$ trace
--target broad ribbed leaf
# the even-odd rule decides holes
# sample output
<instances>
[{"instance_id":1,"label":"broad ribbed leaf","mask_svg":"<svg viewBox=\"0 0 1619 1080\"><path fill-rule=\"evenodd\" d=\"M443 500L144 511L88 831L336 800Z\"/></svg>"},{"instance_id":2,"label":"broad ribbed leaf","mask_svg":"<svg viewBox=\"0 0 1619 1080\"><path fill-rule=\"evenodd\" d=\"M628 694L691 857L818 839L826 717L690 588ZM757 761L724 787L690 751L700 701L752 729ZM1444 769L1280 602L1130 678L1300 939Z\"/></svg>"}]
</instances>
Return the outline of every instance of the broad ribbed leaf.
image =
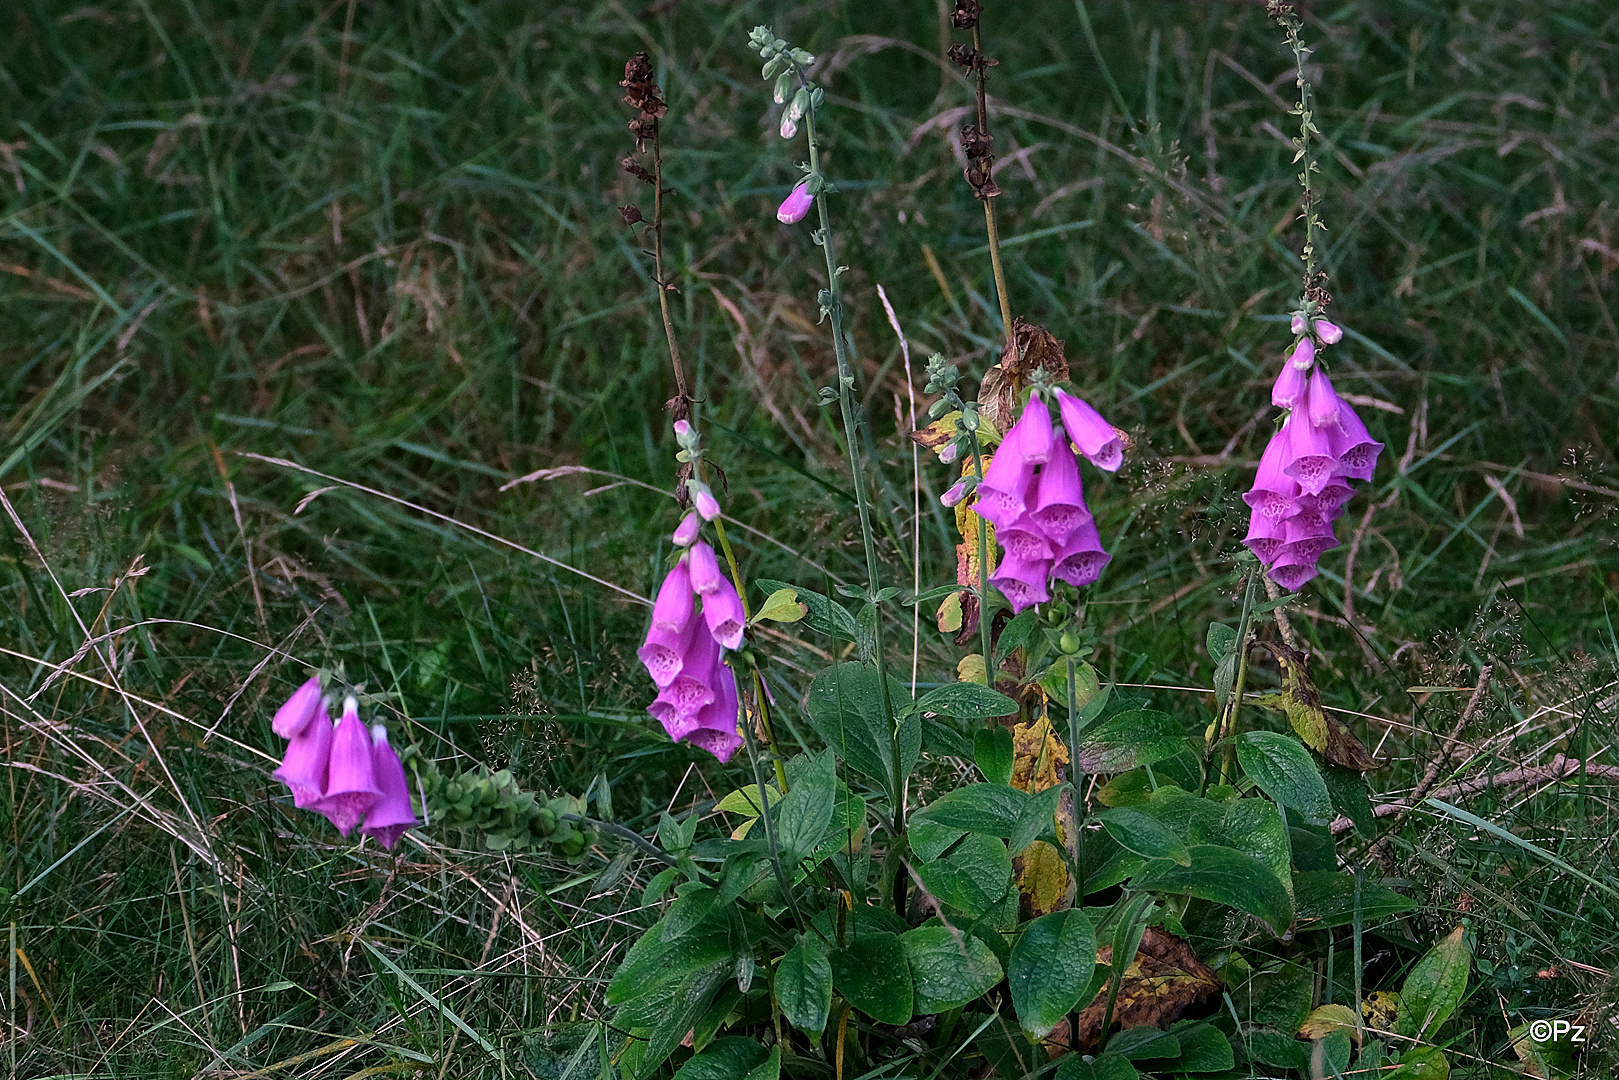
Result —
<instances>
[{"instance_id":1,"label":"broad ribbed leaf","mask_svg":"<svg viewBox=\"0 0 1619 1080\"><path fill-rule=\"evenodd\" d=\"M1092 925L1082 911L1072 909L1042 916L1026 924L1010 954L1007 977L1013 1006L1022 1028L1036 1040L1044 1038L1079 1003L1094 970L1096 945Z\"/></svg>"},{"instance_id":2,"label":"broad ribbed leaf","mask_svg":"<svg viewBox=\"0 0 1619 1080\"><path fill-rule=\"evenodd\" d=\"M992 951L979 939L952 927L932 926L913 929L900 938L911 972L915 995L915 1012L920 1015L929 1015L960 1007L983 996L1004 977L1000 964Z\"/></svg>"},{"instance_id":3,"label":"broad ribbed leaf","mask_svg":"<svg viewBox=\"0 0 1619 1080\"><path fill-rule=\"evenodd\" d=\"M1282 883L1270 868L1252 856L1231 848L1208 844L1190 846L1191 865L1184 868L1166 860L1157 860L1147 865L1132 881L1136 888L1194 896L1241 910L1259 918L1275 936L1280 937L1292 923L1292 904Z\"/></svg>"}]
</instances>

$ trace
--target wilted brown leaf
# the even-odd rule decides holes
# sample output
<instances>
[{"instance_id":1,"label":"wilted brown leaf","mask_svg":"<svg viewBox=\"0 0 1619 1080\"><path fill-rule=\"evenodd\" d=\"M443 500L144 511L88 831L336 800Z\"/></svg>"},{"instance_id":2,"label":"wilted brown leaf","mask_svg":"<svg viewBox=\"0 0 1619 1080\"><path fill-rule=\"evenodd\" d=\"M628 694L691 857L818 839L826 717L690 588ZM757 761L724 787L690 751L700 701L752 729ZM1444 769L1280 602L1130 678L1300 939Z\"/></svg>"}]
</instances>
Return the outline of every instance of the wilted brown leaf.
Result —
<instances>
[{"instance_id":1,"label":"wilted brown leaf","mask_svg":"<svg viewBox=\"0 0 1619 1080\"><path fill-rule=\"evenodd\" d=\"M1041 327L1027 322L1018 316L1013 322L1014 344L1003 349L999 363L988 370L981 384L978 398L980 413L998 429L1004 431L1009 427L1016 409L1018 393L1027 385L1029 375L1036 369L1048 370L1059 381L1068 379L1068 365L1064 355L1063 342Z\"/></svg>"},{"instance_id":2,"label":"wilted brown leaf","mask_svg":"<svg viewBox=\"0 0 1619 1080\"><path fill-rule=\"evenodd\" d=\"M1213 970L1198 960L1187 943L1160 929L1149 927L1144 934L1136 958L1125 970L1114 1011L1113 1026L1117 1030L1146 1026L1166 1028L1220 992L1221 983ZM1095 1052L1108 997L1105 987L1078 1016L1077 1045L1082 1052ZM1047 1045L1054 1055L1067 1051L1069 1039L1064 1025L1058 1025ZM1112 946L1098 948L1098 963L1111 964Z\"/></svg>"},{"instance_id":3,"label":"wilted brown leaf","mask_svg":"<svg viewBox=\"0 0 1619 1080\"><path fill-rule=\"evenodd\" d=\"M1035 841L1013 860L1015 878L1020 894L1021 918L1028 920L1072 905L1070 877L1061 855L1055 847L1043 841Z\"/></svg>"},{"instance_id":4,"label":"wilted brown leaf","mask_svg":"<svg viewBox=\"0 0 1619 1080\"><path fill-rule=\"evenodd\" d=\"M1031 723L1013 726L1014 764L1011 785L1030 794L1037 794L1062 782L1057 772L1057 765L1067 765L1069 757L1066 747L1053 735L1049 719L1043 715Z\"/></svg>"},{"instance_id":5,"label":"wilted brown leaf","mask_svg":"<svg viewBox=\"0 0 1619 1080\"><path fill-rule=\"evenodd\" d=\"M1305 654L1279 642L1258 642L1276 657L1282 673L1283 687L1281 691L1263 695L1255 699L1256 703L1285 713L1296 733L1312 749L1320 753L1331 763L1363 772L1377 767L1375 759L1342 720L1327 714L1321 706L1319 693L1308 673Z\"/></svg>"}]
</instances>

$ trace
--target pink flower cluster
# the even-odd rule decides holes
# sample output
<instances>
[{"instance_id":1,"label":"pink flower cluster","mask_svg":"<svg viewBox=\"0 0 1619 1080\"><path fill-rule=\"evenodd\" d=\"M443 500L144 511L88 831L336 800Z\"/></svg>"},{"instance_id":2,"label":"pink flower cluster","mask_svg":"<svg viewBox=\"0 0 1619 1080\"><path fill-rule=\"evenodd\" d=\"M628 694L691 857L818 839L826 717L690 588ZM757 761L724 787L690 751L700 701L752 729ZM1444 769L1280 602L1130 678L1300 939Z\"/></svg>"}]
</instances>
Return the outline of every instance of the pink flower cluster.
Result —
<instances>
[{"instance_id":1,"label":"pink flower cluster","mask_svg":"<svg viewBox=\"0 0 1619 1080\"><path fill-rule=\"evenodd\" d=\"M310 678L278 709L271 722L274 733L290 740L282 765L273 775L289 787L296 806L323 814L346 836L364 820L363 834L374 837L388 850L408 828L420 824L412 811L408 785L400 759L388 742L385 730L380 724L368 730L359 718L357 701L352 696L345 699L341 719L334 725L322 696L318 678Z\"/></svg>"},{"instance_id":2,"label":"pink flower cluster","mask_svg":"<svg viewBox=\"0 0 1619 1080\"><path fill-rule=\"evenodd\" d=\"M1085 501L1074 447L1097 467L1116 472L1123 458L1123 445L1115 429L1088 403L1061 390L1053 392L1061 414L1063 435L1056 434L1048 407L1036 392L991 459L977 490L976 513L993 524L1004 555L990 579L1006 597L1016 613L1049 599L1049 581L1054 578L1079 587L1094 582L1110 560Z\"/></svg>"},{"instance_id":3,"label":"pink flower cluster","mask_svg":"<svg viewBox=\"0 0 1619 1080\"><path fill-rule=\"evenodd\" d=\"M738 592L722 572L714 549L698 537L697 515L690 514L673 536L677 544L689 547L663 581L654 604L650 628L638 655L660 692L647 711L661 723L672 740L685 739L726 763L743 741L738 732L739 703L735 677L723 659L723 651L739 649L747 622Z\"/></svg>"},{"instance_id":4,"label":"pink flower cluster","mask_svg":"<svg viewBox=\"0 0 1619 1080\"><path fill-rule=\"evenodd\" d=\"M1316 340L1329 345L1342 339L1343 329L1326 320L1315 320L1308 334L1303 317L1294 317L1293 331L1301 336L1272 389L1272 404L1289 412L1261 456L1252 490L1243 497L1251 509L1250 527L1244 542L1266 568L1271 579L1291 593L1318 574L1317 563L1322 553L1338 544L1334 526L1352 492L1348 480L1370 480L1383 444L1372 439L1354 409L1339 397L1316 356Z\"/></svg>"}]
</instances>

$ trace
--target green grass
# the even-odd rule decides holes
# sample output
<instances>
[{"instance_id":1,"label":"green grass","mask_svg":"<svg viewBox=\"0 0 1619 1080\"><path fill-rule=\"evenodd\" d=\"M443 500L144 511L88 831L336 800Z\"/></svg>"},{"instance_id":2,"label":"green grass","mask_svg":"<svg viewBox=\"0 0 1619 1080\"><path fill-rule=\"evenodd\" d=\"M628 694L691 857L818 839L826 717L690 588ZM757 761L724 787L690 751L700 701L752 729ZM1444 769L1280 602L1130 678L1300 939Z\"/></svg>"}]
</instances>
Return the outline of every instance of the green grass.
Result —
<instances>
[{"instance_id":1,"label":"green grass","mask_svg":"<svg viewBox=\"0 0 1619 1080\"><path fill-rule=\"evenodd\" d=\"M830 61L830 168L879 487L886 573L911 581L910 451L896 418L907 382L874 286L894 300L917 365L934 348L980 374L1001 338L981 219L947 142L970 95L940 63L938 19L928 4L687 4L642 20L617 3L18 3L0 45L0 483L19 516L0 527L0 716L6 753L0 884L11 891L3 1061L20 1075L342 1075L377 1068L488 1076L554 1068L555 1025L601 1015L600 987L634 928L643 868L598 894L599 869L409 844L399 860L349 846L277 798L268 715L310 666L343 666L436 753L512 765L530 786L577 791L604 772L627 822L725 790L741 776L665 739L641 712L650 691L634 659L643 609L606 588L423 511L506 538L641 596L651 592L677 514L667 498L674 448L660 404L672 393L646 258L613 209L644 194L615 164L631 148L616 82L631 51L654 46L672 112L665 125L676 324L697 386L708 449L729 477L728 513L780 543L739 536L746 573L814 584L863 572L835 419L812 405L834 364L815 310L819 253L772 215L801 153L776 138L745 31L762 20ZM1329 284L1349 337L1332 352L1335 380L1389 448L1291 621L1311 644L1322 691L1392 763L1372 783L1395 801L1442 751L1467 695L1407 693L1409 686L1471 687L1487 662L1496 678L1444 782L1572 756L1613 761L1619 591L1619 336L1612 297L1619 254L1618 14L1602 3L1379 0L1314 9ZM1094 595L1103 671L1120 682L1205 686L1207 621L1236 618L1227 574L1298 274L1287 55L1255 5L1091 4L1116 103L1070 2L1037 0L987 23L1004 194L998 203L1013 308L1064 338L1078 385L1137 441L1127 468L1089 492L1115 560ZM1401 825L1399 873L1427 902L1419 933L1446 932L1467 895L1488 963L1456 1046L1481 1060L1507 1061L1502 1020L1613 998L1599 972L1619 964L1612 902L1518 845L1420 812ZM1448 799L1605 882L1616 882L1608 788L1599 782L1542 793L1516 786ZM946 517L923 509L923 585L952 573ZM787 702L819 661L789 643L770 670ZM923 623L922 678L946 679L962 651ZM1207 722L1200 695L1155 692L1191 722ZM508 479L560 465L599 469L499 490ZM290 459L346 483L330 482L247 454ZM924 462L926 493L950 481Z\"/></svg>"}]
</instances>

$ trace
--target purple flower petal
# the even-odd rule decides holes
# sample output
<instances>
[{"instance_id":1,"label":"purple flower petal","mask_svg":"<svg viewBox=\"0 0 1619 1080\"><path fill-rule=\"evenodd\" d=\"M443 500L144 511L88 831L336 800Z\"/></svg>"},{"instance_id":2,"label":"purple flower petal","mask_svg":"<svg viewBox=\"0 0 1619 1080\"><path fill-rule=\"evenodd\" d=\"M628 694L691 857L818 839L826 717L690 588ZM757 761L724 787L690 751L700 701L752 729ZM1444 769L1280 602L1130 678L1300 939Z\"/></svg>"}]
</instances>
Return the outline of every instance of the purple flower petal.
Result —
<instances>
[{"instance_id":1,"label":"purple flower petal","mask_svg":"<svg viewBox=\"0 0 1619 1080\"><path fill-rule=\"evenodd\" d=\"M674 532L672 540L675 545L682 547L689 547L699 536L700 522L698 514L694 513L688 513Z\"/></svg>"},{"instance_id":2,"label":"purple flower petal","mask_svg":"<svg viewBox=\"0 0 1619 1080\"><path fill-rule=\"evenodd\" d=\"M1306 409L1294 409L1284 422L1278 436L1284 440L1284 459L1282 471L1297 480L1300 488L1305 494L1319 494L1339 472L1338 460L1332 452L1327 434L1309 422Z\"/></svg>"},{"instance_id":3,"label":"purple flower petal","mask_svg":"<svg viewBox=\"0 0 1619 1080\"><path fill-rule=\"evenodd\" d=\"M1344 332L1341 327L1325 319L1315 320L1314 326L1315 334L1319 336L1323 343L1328 345L1335 344L1342 339Z\"/></svg>"},{"instance_id":4,"label":"purple flower petal","mask_svg":"<svg viewBox=\"0 0 1619 1080\"><path fill-rule=\"evenodd\" d=\"M292 739L302 732L321 711L321 689L318 677L312 677L297 689L278 709L272 719L272 731L283 738Z\"/></svg>"},{"instance_id":5,"label":"purple flower petal","mask_svg":"<svg viewBox=\"0 0 1619 1080\"><path fill-rule=\"evenodd\" d=\"M373 772L382 796L366 815L362 833L378 840L384 848L390 850L404 832L421 823L413 813L406 775L398 756L387 740L385 727L378 725L373 728L372 760Z\"/></svg>"},{"instance_id":6,"label":"purple flower petal","mask_svg":"<svg viewBox=\"0 0 1619 1080\"><path fill-rule=\"evenodd\" d=\"M740 647L746 626L746 616L740 599L734 587L729 580L721 578L718 587L703 599L703 614L708 629L717 643L727 649L736 649Z\"/></svg>"},{"instance_id":7,"label":"purple flower petal","mask_svg":"<svg viewBox=\"0 0 1619 1080\"><path fill-rule=\"evenodd\" d=\"M797 184L780 205L777 214L778 220L784 224L794 224L802 220L808 213L813 203L813 197L808 193L807 180Z\"/></svg>"},{"instance_id":8,"label":"purple flower petal","mask_svg":"<svg viewBox=\"0 0 1619 1080\"><path fill-rule=\"evenodd\" d=\"M1052 546L1048 539L1029 518L1026 514L1008 527L997 530L996 538L1004 550L1007 559L1028 563L1051 560L1054 554Z\"/></svg>"},{"instance_id":9,"label":"purple flower petal","mask_svg":"<svg viewBox=\"0 0 1619 1080\"><path fill-rule=\"evenodd\" d=\"M1295 498L1299 493L1299 485L1294 479L1283 472L1285 461L1285 439L1280 431L1271 438L1262 454L1252 489L1242 497L1254 513L1278 521L1296 512Z\"/></svg>"},{"instance_id":10,"label":"purple flower petal","mask_svg":"<svg viewBox=\"0 0 1619 1080\"><path fill-rule=\"evenodd\" d=\"M1037 481L1036 496L1028 516L1051 543L1060 544L1091 514L1086 505L1077 462L1066 446L1061 446L1054 451L1050 461L1042 467Z\"/></svg>"},{"instance_id":11,"label":"purple flower petal","mask_svg":"<svg viewBox=\"0 0 1619 1080\"><path fill-rule=\"evenodd\" d=\"M1026 507L1025 497L1035 478L1035 464L1024 461L1019 453L1004 446L989 458L983 480L978 486L973 509L982 517L998 526L1007 525L1023 514Z\"/></svg>"},{"instance_id":12,"label":"purple flower petal","mask_svg":"<svg viewBox=\"0 0 1619 1080\"><path fill-rule=\"evenodd\" d=\"M717 590L726 580L722 572L714 549L704 541L699 541L691 546L689 558L691 587L699 595L707 597Z\"/></svg>"},{"instance_id":13,"label":"purple flower petal","mask_svg":"<svg viewBox=\"0 0 1619 1080\"><path fill-rule=\"evenodd\" d=\"M1015 613L1019 613L1030 606L1047 601L1049 597L1047 582L1052 566L1051 560L1025 561L1008 556L1000 564L990 577L990 581L1000 590L1010 603Z\"/></svg>"},{"instance_id":14,"label":"purple flower petal","mask_svg":"<svg viewBox=\"0 0 1619 1080\"><path fill-rule=\"evenodd\" d=\"M359 824L364 816L383 795L375 780L370 732L360 720L355 699L351 697L345 700L343 713L333 733L327 786L324 796L313 807L331 820L345 838Z\"/></svg>"},{"instance_id":15,"label":"purple flower petal","mask_svg":"<svg viewBox=\"0 0 1619 1080\"><path fill-rule=\"evenodd\" d=\"M1083 587L1096 581L1112 557L1103 549L1100 536L1093 519L1087 519L1078 526L1059 550L1052 571L1053 576L1076 587Z\"/></svg>"},{"instance_id":16,"label":"purple flower petal","mask_svg":"<svg viewBox=\"0 0 1619 1080\"><path fill-rule=\"evenodd\" d=\"M1059 389L1056 393L1064 427L1069 438L1092 464L1106 471L1115 472L1120 467L1123 457L1123 444L1114 428L1088 403Z\"/></svg>"},{"instance_id":17,"label":"purple flower petal","mask_svg":"<svg viewBox=\"0 0 1619 1080\"><path fill-rule=\"evenodd\" d=\"M1037 395L1031 394L1018 420L1008 432L1000 448L1000 453L1015 452L1024 463L1039 464L1048 461L1055 441L1049 408Z\"/></svg>"},{"instance_id":18,"label":"purple flower petal","mask_svg":"<svg viewBox=\"0 0 1619 1080\"><path fill-rule=\"evenodd\" d=\"M1308 411L1311 424L1318 428L1335 427L1339 424L1340 400L1330 380L1323 369L1317 366L1310 377L1308 395Z\"/></svg>"},{"instance_id":19,"label":"purple flower petal","mask_svg":"<svg viewBox=\"0 0 1619 1080\"><path fill-rule=\"evenodd\" d=\"M690 567L686 558L681 558L665 577L654 603L652 618L652 628L668 633L678 633L689 623L695 608Z\"/></svg>"},{"instance_id":20,"label":"purple flower petal","mask_svg":"<svg viewBox=\"0 0 1619 1080\"><path fill-rule=\"evenodd\" d=\"M1243 541L1260 561L1267 566L1276 561L1285 544L1286 525L1279 519L1258 512L1251 514L1249 530Z\"/></svg>"},{"instance_id":21,"label":"purple flower petal","mask_svg":"<svg viewBox=\"0 0 1619 1080\"><path fill-rule=\"evenodd\" d=\"M1306 337L1297 343L1289 359L1290 366L1303 370L1308 370L1314 362L1315 354L1315 345L1313 339Z\"/></svg>"},{"instance_id":22,"label":"purple flower petal","mask_svg":"<svg viewBox=\"0 0 1619 1080\"><path fill-rule=\"evenodd\" d=\"M1339 398L1339 427L1330 430L1329 434L1332 450L1340 460L1343 475L1367 482L1373 478L1377 457L1385 445L1371 438L1364 424L1351 406Z\"/></svg>"},{"instance_id":23,"label":"purple flower petal","mask_svg":"<svg viewBox=\"0 0 1619 1080\"><path fill-rule=\"evenodd\" d=\"M333 723L322 707L315 719L309 723L290 742L282 764L272 775L288 787L294 799L294 806L301 808L310 808L324 796L328 779L330 754L333 738Z\"/></svg>"},{"instance_id":24,"label":"purple flower petal","mask_svg":"<svg viewBox=\"0 0 1619 1080\"><path fill-rule=\"evenodd\" d=\"M1317 576L1318 571L1314 560L1299 559L1285 552L1277 563L1271 566L1267 571L1272 580L1288 592L1295 592L1307 582Z\"/></svg>"},{"instance_id":25,"label":"purple flower petal","mask_svg":"<svg viewBox=\"0 0 1619 1080\"><path fill-rule=\"evenodd\" d=\"M1292 409L1305 397L1309 383L1308 377L1303 371L1291 363L1284 364L1273 385L1271 396L1272 404L1278 408Z\"/></svg>"},{"instance_id":26,"label":"purple flower petal","mask_svg":"<svg viewBox=\"0 0 1619 1080\"><path fill-rule=\"evenodd\" d=\"M637 654L655 684L660 690L669 686L681 672L686 654L690 651L692 637L702 623L691 619L683 630L673 632L662 630L654 626L649 629L647 637Z\"/></svg>"}]
</instances>

